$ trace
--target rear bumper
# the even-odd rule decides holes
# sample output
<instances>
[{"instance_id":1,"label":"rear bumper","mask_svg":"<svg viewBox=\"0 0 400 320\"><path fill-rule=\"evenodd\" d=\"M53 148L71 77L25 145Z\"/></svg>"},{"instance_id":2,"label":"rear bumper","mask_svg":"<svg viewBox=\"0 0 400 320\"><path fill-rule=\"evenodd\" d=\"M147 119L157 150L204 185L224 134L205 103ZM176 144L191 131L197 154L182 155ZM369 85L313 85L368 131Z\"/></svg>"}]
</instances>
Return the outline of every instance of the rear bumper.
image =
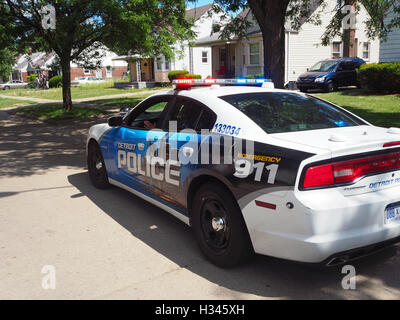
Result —
<instances>
[{"instance_id":1,"label":"rear bumper","mask_svg":"<svg viewBox=\"0 0 400 320\"><path fill-rule=\"evenodd\" d=\"M274 197L272 193L260 196L256 200L272 203L278 203L276 211L258 207L251 202L242 210L255 251L261 254L300 262L318 264L336 264L330 260L342 257L346 261L374 252L384 246L398 242L400 235L400 223L393 222L386 225L384 215L386 205L400 201L400 187L395 187L379 192L345 197L337 190L322 190L306 192L297 192L289 191L285 197ZM286 206L287 201L294 203L294 209L290 210Z\"/></svg>"}]
</instances>

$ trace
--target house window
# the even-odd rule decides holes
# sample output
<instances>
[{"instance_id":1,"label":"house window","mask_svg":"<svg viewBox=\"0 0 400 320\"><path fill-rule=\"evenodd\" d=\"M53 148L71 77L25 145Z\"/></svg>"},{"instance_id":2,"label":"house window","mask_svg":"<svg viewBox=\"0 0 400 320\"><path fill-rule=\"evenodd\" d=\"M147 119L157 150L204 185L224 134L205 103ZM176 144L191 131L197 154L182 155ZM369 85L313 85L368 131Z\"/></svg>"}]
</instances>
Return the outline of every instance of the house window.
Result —
<instances>
[{"instance_id":1,"label":"house window","mask_svg":"<svg viewBox=\"0 0 400 320\"><path fill-rule=\"evenodd\" d=\"M208 51L202 51L202 63L208 63Z\"/></svg>"},{"instance_id":2,"label":"house window","mask_svg":"<svg viewBox=\"0 0 400 320\"><path fill-rule=\"evenodd\" d=\"M162 71L162 57L157 57L156 60L156 67L157 71Z\"/></svg>"},{"instance_id":3,"label":"house window","mask_svg":"<svg viewBox=\"0 0 400 320\"><path fill-rule=\"evenodd\" d=\"M259 43L252 43L249 45L250 61L250 65L256 65L260 64L260 47Z\"/></svg>"},{"instance_id":4,"label":"house window","mask_svg":"<svg viewBox=\"0 0 400 320\"><path fill-rule=\"evenodd\" d=\"M364 42L363 45L363 53L362 53L364 61L365 60L369 60L370 58L370 42Z\"/></svg>"},{"instance_id":5,"label":"house window","mask_svg":"<svg viewBox=\"0 0 400 320\"><path fill-rule=\"evenodd\" d=\"M220 50L220 66L226 66L227 56L226 47L221 47Z\"/></svg>"},{"instance_id":6,"label":"house window","mask_svg":"<svg viewBox=\"0 0 400 320\"><path fill-rule=\"evenodd\" d=\"M333 42L332 45L332 58L337 59L335 58L340 58L342 55L342 42Z\"/></svg>"},{"instance_id":7,"label":"house window","mask_svg":"<svg viewBox=\"0 0 400 320\"><path fill-rule=\"evenodd\" d=\"M166 58L165 59L165 70L169 71L170 69L170 65L171 65L170 61Z\"/></svg>"},{"instance_id":8,"label":"house window","mask_svg":"<svg viewBox=\"0 0 400 320\"><path fill-rule=\"evenodd\" d=\"M91 74L91 70L87 69L84 69L84 74L86 75L90 75Z\"/></svg>"},{"instance_id":9,"label":"house window","mask_svg":"<svg viewBox=\"0 0 400 320\"><path fill-rule=\"evenodd\" d=\"M171 68L171 61L164 57L165 56L159 56L161 57L157 57L155 61L155 67L156 71L169 71Z\"/></svg>"}]
</instances>

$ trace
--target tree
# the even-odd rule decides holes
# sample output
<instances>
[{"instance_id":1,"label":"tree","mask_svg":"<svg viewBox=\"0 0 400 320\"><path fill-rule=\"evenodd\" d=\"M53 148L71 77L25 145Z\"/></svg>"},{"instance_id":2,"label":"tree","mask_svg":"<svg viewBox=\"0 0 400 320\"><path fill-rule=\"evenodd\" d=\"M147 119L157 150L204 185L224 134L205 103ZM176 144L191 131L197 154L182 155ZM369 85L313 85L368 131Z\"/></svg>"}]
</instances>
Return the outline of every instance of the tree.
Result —
<instances>
[{"instance_id":1,"label":"tree","mask_svg":"<svg viewBox=\"0 0 400 320\"><path fill-rule=\"evenodd\" d=\"M63 99L64 107L67 111L72 109L70 65L71 61L84 60L86 55L91 55L95 46L100 43L119 52L152 56L164 52L168 57L173 54L170 47L177 40L190 39L193 35L191 28L192 24L185 19L185 0L127 0L123 1L113 0L93 0L89 1L77 0L32 0L28 1L0 0L0 16L12 19L15 26L12 30L6 30L14 35L16 45L20 47L29 47L49 52L53 51L58 55L63 76ZM51 8L55 8L55 29L43 27L42 22L52 21ZM52 5L45 11L45 15L41 12L44 5Z\"/></svg>"},{"instance_id":2,"label":"tree","mask_svg":"<svg viewBox=\"0 0 400 320\"><path fill-rule=\"evenodd\" d=\"M12 37L6 31L4 26L9 24L11 22L6 20L3 16L0 16L0 78L4 81L8 81L11 72L15 63L15 59L16 51L13 41Z\"/></svg>"},{"instance_id":3,"label":"tree","mask_svg":"<svg viewBox=\"0 0 400 320\"><path fill-rule=\"evenodd\" d=\"M282 88L284 84L285 48L285 23L290 22L293 29L299 29L302 23L307 22L311 22L315 24L320 24L320 11L312 14L317 7L323 8L329 0L215 0L226 12L231 11L236 12L249 7L261 30L264 46L264 71L265 77L272 79L277 87ZM358 0L359 3L365 6L371 17L366 23L368 30L368 36L371 38L379 37L384 38L392 28L400 25L400 4L399 0ZM341 11L345 5L354 5L355 0L346 0L344 1L338 1L337 12L332 19L325 32L322 39L322 44L328 45L333 37L340 35L346 41L350 41L351 33L351 29L343 33L342 23L347 14ZM214 27L214 31L221 31L221 38L225 39L229 39L235 35L241 38L245 37L245 28L249 27L248 23L243 16L238 16L232 19L223 19L224 23ZM396 12L395 17L387 24L383 23L385 18L390 11ZM214 6L214 12L220 12L221 8L218 6Z\"/></svg>"}]
</instances>

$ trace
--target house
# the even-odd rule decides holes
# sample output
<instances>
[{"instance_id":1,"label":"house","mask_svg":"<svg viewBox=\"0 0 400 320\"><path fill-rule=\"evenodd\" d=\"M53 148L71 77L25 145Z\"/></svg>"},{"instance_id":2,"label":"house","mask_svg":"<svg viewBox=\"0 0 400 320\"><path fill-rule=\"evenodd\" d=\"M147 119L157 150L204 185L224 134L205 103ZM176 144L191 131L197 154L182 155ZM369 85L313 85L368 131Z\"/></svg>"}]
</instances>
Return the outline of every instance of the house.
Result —
<instances>
[{"instance_id":1,"label":"house","mask_svg":"<svg viewBox=\"0 0 400 320\"><path fill-rule=\"evenodd\" d=\"M380 57L379 61L382 62L393 62L400 61L400 28L396 28L390 32L387 38L387 41L381 43L380 50ZM392 12L387 17L385 22L388 23L394 17L394 13Z\"/></svg>"},{"instance_id":2,"label":"house","mask_svg":"<svg viewBox=\"0 0 400 320\"><path fill-rule=\"evenodd\" d=\"M318 61L329 58L338 58L343 56L343 44L340 38L334 38L329 46L322 46L321 39L326 27L331 20L336 6L336 1L330 1L325 8L319 5L317 0L311 4L313 15L319 14L323 25L316 25L303 21L300 30L293 30L287 21L285 28L285 47L286 51L285 62L285 82L296 81L299 75L306 71ZM196 46L212 46L212 76L229 78L235 76L253 75L263 73L264 68L263 59L263 43L260 29L250 10L246 9L240 13L244 17L254 24L247 32L247 39L239 39L235 38L229 41L220 39L217 33L200 39L196 42ZM379 40L369 40L366 35L364 22L368 14L362 5L357 17L353 46L354 56L358 56L368 62L377 62L379 58Z\"/></svg>"},{"instance_id":3,"label":"house","mask_svg":"<svg viewBox=\"0 0 400 320\"><path fill-rule=\"evenodd\" d=\"M170 61L163 55L158 56L154 59L137 55L127 55L114 58L114 61L128 61L132 83L141 83L147 82L147 85L153 85L158 82L169 82L168 73L173 70L186 70L191 74L197 74L205 78L212 75L211 46L202 46L190 47L188 42L180 43L175 46L177 54L175 58ZM186 18L194 20L194 30L197 35L196 40L210 35L212 30L212 25L218 22L222 13L218 14L213 12L211 16L208 15L213 4L210 4L186 10Z\"/></svg>"},{"instance_id":4,"label":"house","mask_svg":"<svg viewBox=\"0 0 400 320\"><path fill-rule=\"evenodd\" d=\"M26 54L18 56L16 63L10 76L10 80L21 80L25 82L27 81L27 76L32 74L41 75L45 75L50 78L61 73L58 61L58 56L53 52L48 53L42 52L33 52L35 53ZM77 78L87 76L91 76L105 79L122 78L124 74L126 74L128 70L128 64L124 61L116 61L112 60L118 55L107 49L102 49L100 69L94 70L78 66L75 62L71 62L71 80L75 80Z\"/></svg>"}]
</instances>

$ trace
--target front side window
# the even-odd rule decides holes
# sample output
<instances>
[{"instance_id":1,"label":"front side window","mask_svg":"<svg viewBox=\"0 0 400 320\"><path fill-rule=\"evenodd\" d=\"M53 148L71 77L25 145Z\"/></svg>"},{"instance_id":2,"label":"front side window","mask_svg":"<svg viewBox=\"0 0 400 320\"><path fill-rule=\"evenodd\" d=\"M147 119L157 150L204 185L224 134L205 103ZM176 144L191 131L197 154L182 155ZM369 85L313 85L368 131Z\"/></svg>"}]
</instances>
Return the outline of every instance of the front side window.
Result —
<instances>
[{"instance_id":1,"label":"front side window","mask_svg":"<svg viewBox=\"0 0 400 320\"><path fill-rule=\"evenodd\" d=\"M343 127L356 126L364 124L362 121L326 103L315 98L305 97L292 93L264 93L259 93L241 94L219 97L241 111L263 129L266 133L280 133Z\"/></svg>"},{"instance_id":2,"label":"front side window","mask_svg":"<svg viewBox=\"0 0 400 320\"><path fill-rule=\"evenodd\" d=\"M138 112L133 111L134 113L131 118L128 122L130 127L149 130L157 128L161 128L161 124L162 120L161 116L167 105L168 105L169 101L168 99L157 100L146 103L145 107L140 106Z\"/></svg>"},{"instance_id":3,"label":"front side window","mask_svg":"<svg viewBox=\"0 0 400 320\"><path fill-rule=\"evenodd\" d=\"M260 47L259 43L253 43L249 45L250 60L250 64L252 65L256 65L260 64L260 57L259 50L260 52Z\"/></svg>"}]
</instances>

